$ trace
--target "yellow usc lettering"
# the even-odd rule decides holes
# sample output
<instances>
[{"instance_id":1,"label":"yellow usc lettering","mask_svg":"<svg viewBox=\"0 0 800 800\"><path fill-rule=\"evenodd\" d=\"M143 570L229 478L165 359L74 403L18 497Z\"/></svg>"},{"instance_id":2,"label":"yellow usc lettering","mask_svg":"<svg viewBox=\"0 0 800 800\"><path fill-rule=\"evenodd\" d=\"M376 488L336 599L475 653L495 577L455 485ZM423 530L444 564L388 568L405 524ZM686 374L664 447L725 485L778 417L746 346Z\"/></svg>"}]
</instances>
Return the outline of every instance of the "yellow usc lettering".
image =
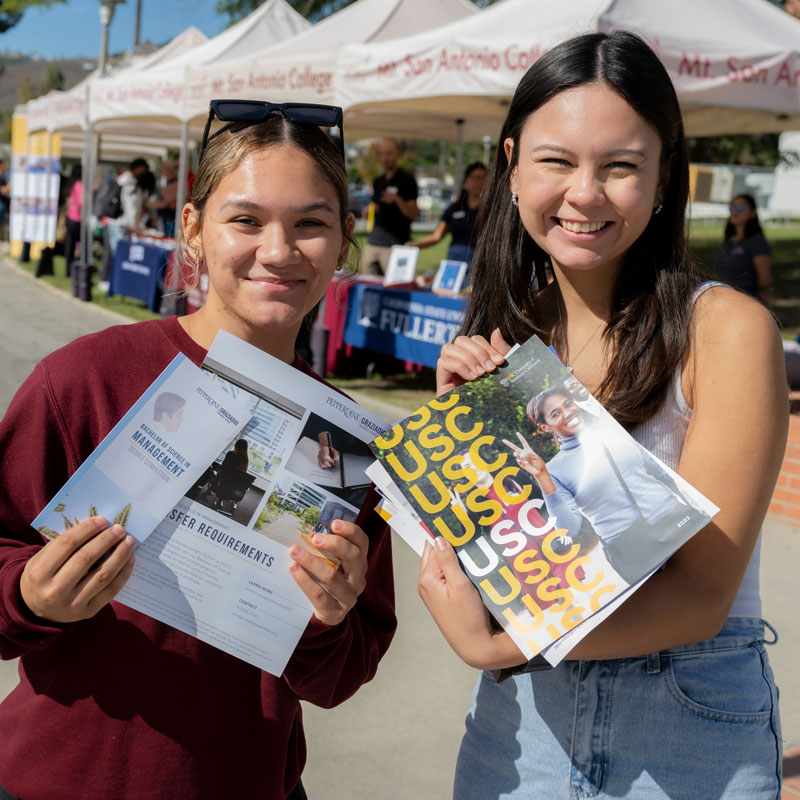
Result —
<instances>
[{"instance_id":1,"label":"yellow usc lettering","mask_svg":"<svg viewBox=\"0 0 800 800\"><path fill-rule=\"evenodd\" d=\"M415 467L411 470L406 469L394 453L389 453L386 457L387 462L401 479L401 480L409 482L415 481L421 477L427 467L427 460L420 451L415 442L407 440L404 444L405 449L415 462Z\"/></svg>"},{"instance_id":2,"label":"yellow usc lettering","mask_svg":"<svg viewBox=\"0 0 800 800\"><path fill-rule=\"evenodd\" d=\"M548 576L550 572L550 564L542 558L537 550L530 549L519 554L514 561L514 568L518 573L532 572L535 574L525 576L525 583L530 584L537 583Z\"/></svg>"},{"instance_id":3,"label":"yellow usc lettering","mask_svg":"<svg viewBox=\"0 0 800 800\"><path fill-rule=\"evenodd\" d=\"M445 478L455 481L464 480L464 483L457 484L453 487L456 492L462 493L470 490L476 485L478 478L477 471L471 467L463 465L461 456L456 455L445 461L441 468L441 471Z\"/></svg>"},{"instance_id":4,"label":"yellow usc lettering","mask_svg":"<svg viewBox=\"0 0 800 800\"><path fill-rule=\"evenodd\" d=\"M508 457L508 453L501 453L495 461L491 463L487 463L480 454L480 448L486 444L490 444L495 441L496 437L487 435L477 437L469 447L469 457L474 466L478 469L488 473L493 473L505 464Z\"/></svg>"},{"instance_id":5,"label":"yellow usc lettering","mask_svg":"<svg viewBox=\"0 0 800 800\"><path fill-rule=\"evenodd\" d=\"M498 472L494 477L493 486L494 490L501 502L507 505L514 505L525 501L529 495L531 490L531 485L527 484L519 494L513 495L506 491L504 485L505 478L510 478L518 474L520 470L518 466L510 466Z\"/></svg>"},{"instance_id":6,"label":"yellow usc lettering","mask_svg":"<svg viewBox=\"0 0 800 800\"><path fill-rule=\"evenodd\" d=\"M418 440L420 445L429 450L440 447L442 448L429 454L429 458L434 461L440 461L451 455L455 447L455 443L452 438L445 435L435 435L441 430L441 426L437 424L433 424L423 429L419 435Z\"/></svg>"},{"instance_id":7,"label":"yellow usc lettering","mask_svg":"<svg viewBox=\"0 0 800 800\"><path fill-rule=\"evenodd\" d=\"M382 449L391 449L402 441L404 433L404 431L400 423L394 425L389 432L390 436L385 435L375 438L375 445Z\"/></svg>"},{"instance_id":8,"label":"yellow usc lettering","mask_svg":"<svg viewBox=\"0 0 800 800\"><path fill-rule=\"evenodd\" d=\"M467 508L472 512L479 513L484 511L488 513L478 519L478 525L490 525L497 521L501 515L503 510L502 505L496 500L484 497L489 492L489 487L476 487L468 496L466 500Z\"/></svg>"},{"instance_id":9,"label":"yellow usc lettering","mask_svg":"<svg viewBox=\"0 0 800 800\"><path fill-rule=\"evenodd\" d=\"M567 535L567 529L555 529L542 542L542 553L553 563L565 563L569 561L577 555L580 549L580 545L574 543L568 551L560 555L554 552L552 546L555 539Z\"/></svg>"},{"instance_id":10,"label":"yellow usc lettering","mask_svg":"<svg viewBox=\"0 0 800 800\"><path fill-rule=\"evenodd\" d=\"M536 594L539 599L546 602L558 601L557 605L552 606L551 610L557 613L566 610L572 606L574 598L571 590L564 588L557 588L560 584L560 579L556 577L551 577L541 582L536 589Z\"/></svg>"},{"instance_id":11,"label":"yellow usc lettering","mask_svg":"<svg viewBox=\"0 0 800 800\"><path fill-rule=\"evenodd\" d=\"M489 578L485 578L480 582L480 586L492 602L496 605L504 605L510 602L520 594L522 588L520 583L508 567L504 565L494 574L500 577L505 581L504 594L501 594L492 583Z\"/></svg>"},{"instance_id":12,"label":"yellow usc lettering","mask_svg":"<svg viewBox=\"0 0 800 800\"><path fill-rule=\"evenodd\" d=\"M407 418L406 425L409 430L417 430L426 424L430 420L431 414L431 410L429 406L423 406ZM419 419L415 419L415 417L419 417Z\"/></svg>"},{"instance_id":13,"label":"yellow usc lettering","mask_svg":"<svg viewBox=\"0 0 800 800\"><path fill-rule=\"evenodd\" d=\"M429 407L435 410L447 410L457 404L459 400L459 395L455 392L445 396L436 398L428 403Z\"/></svg>"},{"instance_id":14,"label":"yellow usc lettering","mask_svg":"<svg viewBox=\"0 0 800 800\"><path fill-rule=\"evenodd\" d=\"M433 514L439 513L445 508L451 504L452 500L449 490L436 472L430 472L427 476L430 485L434 491L438 493L438 499L432 501L428 499L417 482L411 486L409 490L412 496L426 513Z\"/></svg>"},{"instance_id":15,"label":"yellow usc lettering","mask_svg":"<svg viewBox=\"0 0 800 800\"><path fill-rule=\"evenodd\" d=\"M463 546L475 535L476 527L463 507L459 504L454 504L451 508L455 515L462 524L464 531L463 535L454 534L447 523L440 517L436 517L433 521L433 525L439 532L443 536L455 547Z\"/></svg>"},{"instance_id":16,"label":"yellow usc lettering","mask_svg":"<svg viewBox=\"0 0 800 800\"><path fill-rule=\"evenodd\" d=\"M459 406L449 411L445 419L445 426L447 430L453 437L459 441L468 441L475 438L479 434L483 428L483 422L477 422L469 431L463 431L457 426L456 421L457 417L469 415L472 410L467 406Z\"/></svg>"}]
</instances>

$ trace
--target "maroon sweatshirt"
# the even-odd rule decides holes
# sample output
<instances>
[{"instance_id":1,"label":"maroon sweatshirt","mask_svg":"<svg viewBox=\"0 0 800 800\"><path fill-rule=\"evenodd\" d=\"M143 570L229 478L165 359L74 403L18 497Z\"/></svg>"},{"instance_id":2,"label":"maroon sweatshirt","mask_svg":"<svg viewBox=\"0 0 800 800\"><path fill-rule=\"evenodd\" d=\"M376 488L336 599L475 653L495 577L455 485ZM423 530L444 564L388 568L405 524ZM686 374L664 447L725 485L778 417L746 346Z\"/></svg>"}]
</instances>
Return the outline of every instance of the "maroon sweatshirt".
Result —
<instances>
[{"instance_id":1,"label":"maroon sweatshirt","mask_svg":"<svg viewBox=\"0 0 800 800\"><path fill-rule=\"evenodd\" d=\"M377 496L372 490L357 520L370 538L367 587L343 623L331 628L312 618L282 677L277 678L196 639L113 601L91 619L71 624L55 624L32 615L21 600L18 581L26 562L44 543L29 523L179 351L200 365L206 352L189 338L175 318L115 327L79 339L45 358L18 391L0 427L0 658L20 657L20 684L0 706L0 786L23 800L202 800L206 798L283 800L299 780L306 756L299 699L329 708L345 700L372 676L396 629L389 533L373 509ZM292 366L318 378L299 357Z\"/></svg>"}]
</instances>

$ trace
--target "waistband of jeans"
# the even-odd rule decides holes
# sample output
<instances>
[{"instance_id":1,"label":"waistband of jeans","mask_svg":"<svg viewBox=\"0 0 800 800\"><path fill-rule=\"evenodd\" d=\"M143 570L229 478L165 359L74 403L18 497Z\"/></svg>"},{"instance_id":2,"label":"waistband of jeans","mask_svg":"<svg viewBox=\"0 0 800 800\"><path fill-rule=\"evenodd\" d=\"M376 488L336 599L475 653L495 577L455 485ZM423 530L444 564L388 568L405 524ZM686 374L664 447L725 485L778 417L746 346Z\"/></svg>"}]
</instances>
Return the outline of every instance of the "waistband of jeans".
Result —
<instances>
[{"instance_id":1,"label":"waistband of jeans","mask_svg":"<svg viewBox=\"0 0 800 800\"><path fill-rule=\"evenodd\" d=\"M778 635L774 628L764 619L749 617L729 617L720 631L715 637L708 639L679 646L662 651L662 655L682 655L742 647L761 641L771 644L777 641ZM773 634L773 639L767 642L765 635L765 628Z\"/></svg>"}]
</instances>

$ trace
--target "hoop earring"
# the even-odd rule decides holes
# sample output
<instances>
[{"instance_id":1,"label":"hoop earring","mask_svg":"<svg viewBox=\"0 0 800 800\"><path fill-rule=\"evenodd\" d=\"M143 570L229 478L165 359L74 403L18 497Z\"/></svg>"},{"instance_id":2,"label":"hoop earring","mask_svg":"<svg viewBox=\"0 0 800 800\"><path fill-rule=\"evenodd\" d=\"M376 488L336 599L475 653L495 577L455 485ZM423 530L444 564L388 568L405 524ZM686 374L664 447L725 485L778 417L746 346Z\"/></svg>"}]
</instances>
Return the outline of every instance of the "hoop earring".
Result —
<instances>
[{"instance_id":1,"label":"hoop earring","mask_svg":"<svg viewBox=\"0 0 800 800\"><path fill-rule=\"evenodd\" d=\"M659 203L653 210L653 216L658 215L661 211L663 207L663 203Z\"/></svg>"},{"instance_id":2,"label":"hoop earring","mask_svg":"<svg viewBox=\"0 0 800 800\"><path fill-rule=\"evenodd\" d=\"M512 205L516 208L518 208L518 195L516 191L512 191L511 194L511 201Z\"/></svg>"}]
</instances>

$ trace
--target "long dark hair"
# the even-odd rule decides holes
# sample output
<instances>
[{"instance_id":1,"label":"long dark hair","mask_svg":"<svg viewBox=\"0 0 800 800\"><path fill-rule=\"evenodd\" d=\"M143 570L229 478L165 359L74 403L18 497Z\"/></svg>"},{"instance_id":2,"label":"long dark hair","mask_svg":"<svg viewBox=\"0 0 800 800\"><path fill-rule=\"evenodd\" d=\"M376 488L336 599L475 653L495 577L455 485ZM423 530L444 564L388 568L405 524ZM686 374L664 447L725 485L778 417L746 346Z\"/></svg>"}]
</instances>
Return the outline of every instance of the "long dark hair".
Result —
<instances>
[{"instance_id":1,"label":"long dark hair","mask_svg":"<svg viewBox=\"0 0 800 800\"><path fill-rule=\"evenodd\" d=\"M757 212L757 205L754 197L747 193L741 193L734 197L732 202L739 200L744 200L749 206L751 210L756 211L756 215L752 218L747 220L745 224L744 235L745 238L760 234L764 235ZM726 225L724 233L724 242L733 237L736 233L736 229L729 219Z\"/></svg>"},{"instance_id":2,"label":"long dark hair","mask_svg":"<svg viewBox=\"0 0 800 800\"><path fill-rule=\"evenodd\" d=\"M692 290L702 278L686 250L684 220L689 184L688 155L678 100L668 74L650 47L639 37L626 31L582 35L560 44L537 61L522 78L512 100L502 129L485 199L473 268L473 292L461 333L488 335L498 326L507 341L523 341L535 334L564 354L565 336L560 313L546 315L536 302L536 293L547 285L548 255L531 239L511 201L509 179L517 162L521 132L530 115L562 91L591 83L608 85L659 133L662 144L662 164L670 170L661 212L653 216L644 232L628 250L613 292L611 315L602 335L612 357L596 396L620 423L629 427L651 418L663 403L673 374L683 363L687 351ZM505 156L504 141L510 137L514 143L511 164ZM558 290L556 301L563 312L563 301Z\"/></svg>"}]
</instances>

